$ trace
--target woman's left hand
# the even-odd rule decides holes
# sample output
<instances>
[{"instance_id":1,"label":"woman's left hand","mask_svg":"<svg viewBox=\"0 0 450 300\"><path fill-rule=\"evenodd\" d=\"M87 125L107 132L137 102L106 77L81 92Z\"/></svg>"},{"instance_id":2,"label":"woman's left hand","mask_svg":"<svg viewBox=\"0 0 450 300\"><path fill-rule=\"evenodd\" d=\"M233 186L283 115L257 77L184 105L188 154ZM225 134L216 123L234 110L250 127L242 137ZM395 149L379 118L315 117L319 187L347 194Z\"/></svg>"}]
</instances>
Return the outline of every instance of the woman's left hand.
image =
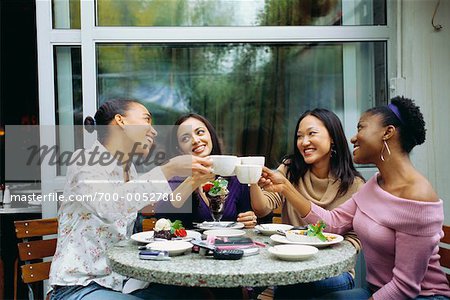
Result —
<instances>
[{"instance_id":1,"label":"woman's left hand","mask_svg":"<svg viewBox=\"0 0 450 300\"><path fill-rule=\"evenodd\" d=\"M247 229L250 228L254 228L257 223L257 218L254 212L252 211L246 211L248 212L239 213L237 219L237 221L243 223Z\"/></svg>"}]
</instances>

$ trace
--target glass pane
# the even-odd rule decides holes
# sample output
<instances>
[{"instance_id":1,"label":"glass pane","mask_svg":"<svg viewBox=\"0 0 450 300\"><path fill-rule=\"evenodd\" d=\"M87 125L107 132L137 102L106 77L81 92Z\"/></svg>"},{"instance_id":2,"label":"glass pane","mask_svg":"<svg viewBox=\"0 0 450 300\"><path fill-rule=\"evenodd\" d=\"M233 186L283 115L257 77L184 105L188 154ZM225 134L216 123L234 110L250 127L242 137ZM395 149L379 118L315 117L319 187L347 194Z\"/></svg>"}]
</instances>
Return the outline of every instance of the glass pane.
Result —
<instances>
[{"instance_id":1,"label":"glass pane","mask_svg":"<svg viewBox=\"0 0 450 300\"><path fill-rule=\"evenodd\" d=\"M56 134L57 138L57 144L61 152L68 151L73 151L83 146L82 130L82 126L73 126L83 124L82 94L81 65L81 46L55 46L54 50L55 74L55 79L56 83L55 88L55 124L61 126L56 126L57 130ZM56 175L65 175L65 166L64 169L58 167Z\"/></svg>"},{"instance_id":2,"label":"glass pane","mask_svg":"<svg viewBox=\"0 0 450 300\"><path fill-rule=\"evenodd\" d=\"M53 28L56 29L81 29L80 8L80 0L52 0L52 6Z\"/></svg>"},{"instance_id":3,"label":"glass pane","mask_svg":"<svg viewBox=\"0 0 450 300\"><path fill-rule=\"evenodd\" d=\"M131 1L117 0L97 0L97 25L102 26L290 26L313 25L386 25L385 0L356 0L352 1L346 0L135 0Z\"/></svg>"},{"instance_id":4,"label":"glass pane","mask_svg":"<svg viewBox=\"0 0 450 300\"><path fill-rule=\"evenodd\" d=\"M386 83L385 42L363 42L358 43L294 43L287 44L265 43L183 44L154 45L148 44L97 44L97 74L98 98L100 104L111 98L128 97L142 101L153 114L156 124L169 126L182 114L192 111L204 115L213 123L222 139L225 152L240 155L266 155L268 165L275 166L282 156L291 151L295 125L301 113L308 109L322 107L333 110L343 119L345 110L355 110L359 112L375 104L375 100L386 102ZM346 104L348 100L344 98L344 76L354 82L358 105ZM350 71L343 72L346 65L356 66Z\"/></svg>"}]
</instances>

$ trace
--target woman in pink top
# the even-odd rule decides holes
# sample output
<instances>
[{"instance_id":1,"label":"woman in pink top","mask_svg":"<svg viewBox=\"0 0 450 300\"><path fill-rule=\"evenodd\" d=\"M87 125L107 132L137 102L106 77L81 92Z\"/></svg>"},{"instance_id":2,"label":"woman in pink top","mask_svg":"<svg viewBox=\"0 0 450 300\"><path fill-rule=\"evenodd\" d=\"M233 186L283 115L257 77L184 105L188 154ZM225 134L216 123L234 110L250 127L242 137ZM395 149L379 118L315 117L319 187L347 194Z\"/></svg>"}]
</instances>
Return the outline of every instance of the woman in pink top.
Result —
<instances>
[{"instance_id":1,"label":"woman in pink top","mask_svg":"<svg viewBox=\"0 0 450 300\"><path fill-rule=\"evenodd\" d=\"M328 231L343 234L354 229L362 243L366 262L368 287L346 291L341 291L325 295L326 299L419 299L449 299L450 295L449 283L439 264L438 245L442 236L443 212L443 204L426 178L415 169L408 155L414 146L421 144L425 141L425 124L419 108L409 99L397 97L387 106L372 108L365 112L359 120L357 134L352 139L355 164L375 164L380 171L364 185L362 189L349 200L334 210L328 211L303 198L297 191L288 188L288 180L279 173L266 168L259 184L266 190L285 193L287 199L296 199L294 204L306 222L312 223L322 219L326 222Z\"/></svg>"}]
</instances>

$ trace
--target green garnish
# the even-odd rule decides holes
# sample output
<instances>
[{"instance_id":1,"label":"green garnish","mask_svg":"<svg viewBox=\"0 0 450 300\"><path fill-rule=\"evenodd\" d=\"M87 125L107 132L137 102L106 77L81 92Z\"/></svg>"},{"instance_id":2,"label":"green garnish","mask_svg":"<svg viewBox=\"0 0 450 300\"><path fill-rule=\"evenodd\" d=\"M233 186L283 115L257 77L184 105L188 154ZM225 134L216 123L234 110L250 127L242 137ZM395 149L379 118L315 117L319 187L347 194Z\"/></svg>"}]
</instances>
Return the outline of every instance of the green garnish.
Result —
<instances>
[{"instance_id":1,"label":"green garnish","mask_svg":"<svg viewBox=\"0 0 450 300\"><path fill-rule=\"evenodd\" d=\"M326 228L326 225L321 219L318 223L314 224L310 224L308 225L307 236L313 236L318 238L322 241L324 242L328 240L327 239L323 233L323 229Z\"/></svg>"},{"instance_id":2,"label":"green garnish","mask_svg":"<svg viewBox=\"0 0 450 300\"><path fill-rule=\"evenodd\" d=\"M175 229L179 229L184 228L182 224L182 221L179 220L175 220L171 225L171 227Z\"/></svg>"},{"instance_id":3,"label":"green garnish","mask_svg":"<svg viewBox=\"0 0 450 300\"><path fill-rule=\"evenodd\" d=\"M202 186L204 192L209 194L209 195L214 197L220 195L224 195L228 194L227 186L229 182L221 177L218 177L218 178L212 181L213 182L208 182Z\"/></svg>"}]
</instances>

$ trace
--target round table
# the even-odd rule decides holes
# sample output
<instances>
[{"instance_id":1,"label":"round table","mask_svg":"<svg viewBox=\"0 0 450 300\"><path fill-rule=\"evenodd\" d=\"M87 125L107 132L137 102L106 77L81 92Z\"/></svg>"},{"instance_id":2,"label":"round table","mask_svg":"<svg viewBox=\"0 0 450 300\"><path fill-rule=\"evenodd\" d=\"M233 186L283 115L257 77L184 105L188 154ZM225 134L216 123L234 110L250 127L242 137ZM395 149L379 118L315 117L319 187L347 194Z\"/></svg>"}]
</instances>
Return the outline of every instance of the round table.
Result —
<instances>
[{"instance_id":1,"label":"round table","mask_svg":"<svg viewBox=\"0 0 450 300\"><path fill-rule=\"evenodd\" d=\"M313 257L303 261L282 261L271 255L267 250L269 245L260 249L259 255L248 256L238 260L217 260L210 257L200 256L197 252L174 257L169 261L160 261L142 260L138 258L138 244L130 240L119 244L108 250L109 266L117 273L144 281L164 284L186 286L219 287L265 286L284 285L315 281L338 275L353 268L356 260L356 250L349 242L345 241L329 247L323 248ZM247 230L246 235L256 241L269 244L271 240L266 236L262 236L251 230Z\"/></svg>"}]
</instances>

